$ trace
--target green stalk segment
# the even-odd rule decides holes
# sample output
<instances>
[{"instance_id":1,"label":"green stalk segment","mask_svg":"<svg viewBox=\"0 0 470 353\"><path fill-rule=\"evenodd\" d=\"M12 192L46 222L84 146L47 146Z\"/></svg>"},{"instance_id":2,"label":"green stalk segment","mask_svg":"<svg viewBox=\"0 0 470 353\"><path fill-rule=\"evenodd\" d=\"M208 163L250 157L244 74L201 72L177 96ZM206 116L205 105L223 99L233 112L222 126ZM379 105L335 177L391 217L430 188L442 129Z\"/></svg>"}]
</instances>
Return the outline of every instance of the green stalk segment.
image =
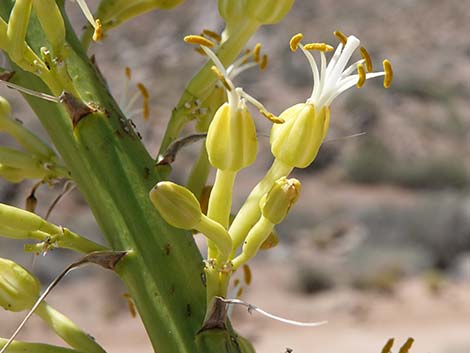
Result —
<instances>
[{"instance_id":1,"label":"green stalk segment","mask_svg":"<svg viewBox=\"0 0 470 353\"><path fill-rule=\"evenodd\" d=\"M64 0L58 2L64 17L69 48L66 64L75 87L84 101L98 108L98 112L84 116L73 130L70 117L63 106L33 97L25 97L41 121L71 174L74 181L89 205L112 250L127 250L131 252L119 264L115 269L126 285L137 307L155 351L162 353L225 353L227 341L212 342L208 348L196 344L197 333L203 321L205 312L205 291L202 259L190 233L172 228L162 220L149 200L148 192L162 177L158 173L153 160L109 93L100 75L83 50L64 14ZM14 83L42 92L48 91L42 82L33 75L15 67ZM30 46L37 52L46 42L39 23L32 13L27 39ZM2 0L0 4L0 14L6 21L14 1ZM241 48L255 28L245 30L236 48ZM238 51L233 50L225 55L225 61L235 56ZM212 75L208 73L202 80L214 81ZM177 130L173 127L169 133L168 142ZM232 341L227 332L227 340Z\"/></svg>"}]
</instances>

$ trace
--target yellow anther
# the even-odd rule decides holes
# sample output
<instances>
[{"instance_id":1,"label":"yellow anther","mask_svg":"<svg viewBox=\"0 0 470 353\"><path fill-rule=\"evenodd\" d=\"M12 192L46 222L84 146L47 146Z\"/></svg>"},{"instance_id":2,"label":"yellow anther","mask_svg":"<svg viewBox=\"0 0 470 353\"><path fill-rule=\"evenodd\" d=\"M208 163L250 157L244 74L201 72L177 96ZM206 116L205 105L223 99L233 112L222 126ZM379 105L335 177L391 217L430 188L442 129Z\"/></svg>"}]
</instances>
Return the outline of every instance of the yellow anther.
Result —
<instances>
[{"instance_id":1,"label":"yellow anther","mask_svg":"<svg viewBox=\"0 0 470 353\"><path fill-rule=\"evenodd\" d=\"M303 35L302 33L298 33L291 38L290 43L290 47L291 51L295 52L297 49L299 44L303 37Z\"/></svg>"},{"instance_id":2,"label":"yellow anther","mask_svg":"<svg viewBox=\"0 0 470 353\"><path fill-rule=\"evenodd\" d=\"M253 58L254 62L259 63L260 59L260 57L261 43L257 43L254 48L253 51Z\"/></svg>"},{"instance_id":3,"label":"yellow anther","mask_svg":"<svg viewBox=\"0 0 470 353\"><path fill-rule=\"evenodd\" d=\"M137 87L142 95L143 99L143 112L144 120L148 120L150 115L149 102L149 94L147 88L142 83L139 83L138 82Z\"/></svg>"},{"instance_id":4,"label":"yellow anther","mask_svg":"<svg viewBox=\"0 0 470 353\"><path fill-rule=\"evenodd\" d=\"M103 37L103 29L102 24L100 19L96 19L95 22L95 28L93 36L93 39L95 42L101 40Z\"/></svg>"},{"instance_id":5,"label":"yellow anther","mask_svg":"<svg viewBox=\"0 0 470 353\"><path fill-rule=\"evenodd\" d=\"M384 85L385 88L389 88L393 79L393 72L392 67L390 61L386 59L386 60L383 61L383 66L385 74L384 81L383 85Z\"/></svg>"},{"instance_id":6,"label":"yellow anther","mask_svg":"<svg viewBox=\"0 0 470 353\"><path fill-rule=\"evenodd\" d=\"M233 283L233 286L236 287L240 284L240 280L239 279L235 279Z\"/></svg>"},{"instance_id":7,"label":"yellow anther","mask_svg":"<svg viewBox=\"0 0 470 353\"><path fill-rule=\"evenodd\" d=\"M250 267L247 265L245 264L243 265L244 281L246 285L250 285L252 280L252 275Z\"/></svg>"},{"instance_id":8,"label":"yellow anther","mask_svg":"<svg viewBox=\"0 0 470 353\"><path fill-rule=\"evenodd\" d=\"M238 299L242 297L244 289L243 287L240 287L236 294L236 298Z\"/></svg>"},{"instance_id":9,"label":"yellow anther","mask_svg":"<svg viewBox=\"0 0 470 353\"><path fill-rule=\"evenodd\" d=\"M132 71L131 71L130 67L126 67L125 70L125 74L127 79L130 80L131 80L132 75Z\"/></svg>"},{"instance_id":10,"label":"yellow anther","mask_svg":"<svg viewBox=\"0 0 470 353\"><path fill-rule=\"evenodd\" d=\"M216 66L212 66L211 69L212 71L222 83L227 90L228 91L232 91L232 89L231 87L226 80L225 76L223 74Z\"/></svg>"},{"instance_id":11,"label":"yellow anther","mask_svg":"<svg viewBox=\"0 0 470 353\"><path fill-rule=\"evenodd\" d=\"M265 53L262 58L259 66L260 70L264 70L267 67L268 63L268 57Z\"/></svg>"},{"instance_id":12,"label":"yellow anther","mask_svg":"<svg viewBox=\"0 0 470 353\"><path fill-rule=\"evenodd\" d=\"M372 72L373 70L373 65L369 54L365 47L360 47L360 52L362 57L365 61L367 72Z\"/></svg>"},{"instance_id":13,"label":"yellow anther","mask_svg":"<svg viewBox=\"0 0 470 353\"><path fill-rule=\"evenodd\" d=\"M358 80L355 87L360 88L365 84L366 78L366 74L365 69L363 64L357 64Z\"/></svg>"},{"instance_id":14,"label":"yellow anther","mask_svg":"<svg viewBox=\"0 0 470 353\"><path fill-rule=\"evenodd\" d=\"M329 52L333 50L334 49L332 46L325 43L309 43L305 45L304 44L304 49L307 50L315 50L325 52Z\"/></svg>"},{"instance_id":15,"label":"yellow anther","mask_svg":"<svg viewBox=\"0 0 470 353\"><path fill-rule=\"evenodd\" d=\"M275 124L282 124L285 122L284 119L278 117L267 111L263 109L261 109L259 110L262 115Z\"/></svg>"},{"instance_id":16,"label":"yellow anther","mask_svg":"<svg viewBox=\"0 0 470 353\"><path fill-rule=\"evenodd\" d=\"M347 36L343 33L340 31L335 31L334 34L340 42L344 45L346 44L347 40Z\"/></svg>"},{"instance_id":17,"label":"yellow anther","mask_svg":"<svg viewBox=\"0 0 470 353\"><path fill-rule=\"evenodd\" d=\"M204 35L207 37L211 38L218 42L221 42L222 39L220 35L217 33L213 31L206 29L204 29L202 33Z\"/></svg>"},{"instance_id":18,"label":"yellow anther","mask_svg":"<svg viewBox=\"0 0 470 353\"><path fill-rule=\"evenodd\" d=\"M210 40L201 36L197 35L189 35L184 37L184 41L187 43L192 44L196 44L208 47L209 48L213 47L214 45L214 43Z\"/></svg>"}]
</instances>

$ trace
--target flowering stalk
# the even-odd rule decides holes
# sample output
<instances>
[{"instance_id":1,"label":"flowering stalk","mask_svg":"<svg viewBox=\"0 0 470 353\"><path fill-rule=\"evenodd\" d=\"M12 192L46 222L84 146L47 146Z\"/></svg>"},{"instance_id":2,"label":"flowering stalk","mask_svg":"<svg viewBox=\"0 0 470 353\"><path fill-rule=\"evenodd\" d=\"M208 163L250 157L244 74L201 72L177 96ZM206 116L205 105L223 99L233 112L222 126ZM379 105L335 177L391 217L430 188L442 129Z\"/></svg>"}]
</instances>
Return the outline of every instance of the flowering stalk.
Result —
<instances>
[{"instance_id":1,"label":"flowering stalk","mask_svg":"<svg viewBox=\"0 0 470 353\"><path fill-rule=\"evenodd\" d=\"M204 318L206 302L203 269L200 253L188 233L177 230L169 225L161 218L148 197L148 192L162 177L151 157L119 108L81 46L64 15L68 52L65 62L76 92L75 97L85 97L87 103L91 102L96 109L74 117L74 106L44 101L27 95L26 99L37 115L71 174L75 183L90 206L111 248L115 250L129 250L130 252L116 270L126 285L140 314L155 350L161 352L202 353L209 352L226 352L226 342L236 342L236 337L232 330L226 331L226 341L211 339L201 346L196 345L195 336ZM47 92L49 87L54 95L58 96L63 88L60 84L53 88L41 75L32 75L26 65L27 72L13 61L15 73L10 82L41 92ZM29 23L28 41L37 49L44 41L44 36L38 22ZM0 15L3 23L9 18L14 2L7 0L0 2ZM63 1L57 1L63 15ZM0 43L0 47L8 51L9 47ZM246 31L242 37L247 38Z\"/></svg>"}]
</instances>

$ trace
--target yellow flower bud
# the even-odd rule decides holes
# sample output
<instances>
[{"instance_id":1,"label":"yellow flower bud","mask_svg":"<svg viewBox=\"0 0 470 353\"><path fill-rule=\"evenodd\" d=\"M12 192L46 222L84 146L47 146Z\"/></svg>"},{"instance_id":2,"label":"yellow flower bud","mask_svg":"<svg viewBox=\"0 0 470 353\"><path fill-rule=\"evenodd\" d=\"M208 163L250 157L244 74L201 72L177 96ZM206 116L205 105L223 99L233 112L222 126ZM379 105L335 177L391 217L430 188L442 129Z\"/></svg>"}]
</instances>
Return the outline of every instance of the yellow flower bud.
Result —
<instances>
[{"instance_id":1,"label":"yellow flower bud","mask_svg":"<svg viewBox=\"0 0 470 353\"><path fill-rule=\"evenodd\" d=\"M186 188L168 181L163 181L158 183L150 192L149 195L152 202L166 222L175 227L183 229L194 229L200 222L203 215L198 201L194 194Z\"/></svg>"},{"instance_id":2,"label":"yellow flower bud","mask_svg":"<svg viewBox=\"0 0 470 353\"><path fill-rule=\"evenodd\" d=\"M271 150L275 157L290 166L298 168L306 168L315 158L328 129L329 119L329 107L324 107L319 111L315 108L313 104L304 103L300 103L289 108L280 114L279 118L285 120L285 124L277 124L273 125L270 136Z\"/></svg>"},{"instance_id":3,"label":"yellow flower bud","mask_svg":"<svg viewBox=\"0 0 470 353\"><path fill-rule=\"evenodd\" d=\"M243 19L245 15L245 9L247 6L247 0L219 0L218 5L219 12L221 16L229 26L237 23Z\"/></svg>"},{"instance_id":4,"label":"yellow flower bud","mask_svg":"<svg viewBox=\"0 0 470 353\"><path fill-rule=\"evenodd\" d=\"M61 233L61 228L53 224L48 222L39 216L31 212L15 207L6 204L0 203L0 222L2 226L9 227L18 231L31 232L38 231L42 231L49 234L57 234Z\"/></svg>"},{"instance_id":5,"label":"yellow flower bud","mask_svg":"<svg viewBox=\"0 0 470 353\"><path fill-rule=\"evenodd\" d=\"M282 177L275 182L270 190L260 201L260 208L263 216L274 224L279 224L287 216L288 212L292 206L297 200L299 196L301 188L300 182L296 179L287 179L286 177Z\"/></svg>"},{"instance_id":6,"label":"yellow flower bud","mask_svg":"<svg viewBox=\"0 0 470 353\"><path fill-rule=\"evenodd\" d=\"M2 258L0 258L0 305L6 310L17 312L30 309L34 304L39 296L40 292L40 283L33 275L21 266L10 260Z\"/></svg>"},{"instance_id":7,"label":"yellow flower bud","mask_svg":"<svg viewBox=\"0 0 470 353\"><path fill-rule=\"evenodd\" d=\"M241 99L236 107L226 103L218 109L209 127L206 142L206 146L210 163L216 168L223 170L237 171L248 166L253 163L256 158L257 150L257 144L256 129L250 113Z\"/></svg>"},{"instance_id":8,"label":"yellow flower bud","mask_svg":"<svg viewBox=\"0 0 470 353\"><path fill-rule=\"evenodd\" d=\"M282 20L285 16L290 10L295 0L246 0L246 14L250 17L256 20L262 24L274 24Z\"/></svg>"},{"instance_id":9,"label":"yellow flower bud","mask_svg":"<svg viewBox=\"0 0 470 353\"><path fill-rule=\"evenodd\" d=\"M247 17L258 22L260 24L273 24L281 21L290 10L295 0L219 0L218 6L220 15L221 15L229 26L232 26Z\"/></svg>"}]
</instances>

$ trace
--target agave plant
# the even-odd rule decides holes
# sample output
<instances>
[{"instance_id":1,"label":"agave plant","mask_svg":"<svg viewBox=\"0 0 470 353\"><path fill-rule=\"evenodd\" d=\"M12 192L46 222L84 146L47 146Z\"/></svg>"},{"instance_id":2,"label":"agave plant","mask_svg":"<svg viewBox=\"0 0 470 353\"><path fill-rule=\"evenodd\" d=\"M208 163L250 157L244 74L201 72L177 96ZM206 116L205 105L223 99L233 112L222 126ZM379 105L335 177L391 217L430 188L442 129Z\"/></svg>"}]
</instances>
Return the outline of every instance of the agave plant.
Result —
<instances>
[{"instance_id":1,"label":"agave plant","mask_svg":"<svg viewBox=\"0 0 470 353\"><path fill-rule=\"evenodd\" d=\"M262 25L278 23L291 10L294 0L219 0L217 9L227 25L221 34L204 29L200 35L188 35L184 40L207 58L205 65L190 80L170 118L157 156L150 155L124 109L114 99L99 71L86 53L93 41L105 40L108 31L149 10L168 10L180 4L182 0L101 0L94 15L83 0L76 0L89 23L79 38L69 22L63 0L2 0L0 4L0 48L9 59L9 67L1 68L0 77L5 85L20 91L49 135L51 146L15 120L8 101L0 98L0 132L8 134L18 142L18 148L0 146L0 176L14 184L28 178L50 183L61 178L72 181L86 200L107 241L105 245L96 244L62 226L53 224L33 213L35 207L25 210L4 204L0 205L0 235L16 239L31 239L37 242L27 247L32 252L61 246L85 254L87 261L100 259L99 254L119 253L119 258L111 267L126 285L156 353L254 352L253 344L236 333L227 314L227 305L238 301L228 297L229 282L236 270L243 269L246 282L250 281L248 262L262 249L268 249L278 242L274 227L282 221L298 199L301 188L300 182L288 176L294 168L305 168L313 162L328 131L331 101L344 91L354 86L361 87L367 79L384 76L384 87L389 87L392 79L392 65L385 59L383 71L374 72L370 56L355 36L336 32L337 48L325 43L302 43L302 34L294 35L290 43L291 51L301 50L308 60L314 80L311 97L276 116L251 94L235 84L236 75L251 67L265 68L268 56L261 54L261 45L245 51L246 43ZM25 342L0 340L0 347L9 352L104 352L103 348L63 315L38 298L40 285L35 276L13 261L0 258L0 304L7 310L36 312L71 348ZM270 140L274 162L237 212L232 213L232 197L235 180L239 171L250 166L256 160L258 143L254 119L269 119L272 126ZM185 187L171 182L171 163L180 147L196 139L206 140ZM191 231L201 232L207 239L207 258L203 258L193 239ZM197 121L195 135L182 139L182 130L192 119ZM148 116L148 91L140 84L144 102L144 115ZM217 170L212 187L207 182L210 168ZM347 66L356 49L360 51L361 59ZM249 109L250 104L257 112L254 118ZM335 50L328 62L327 55Z\"/></svg>"}]
</instances>

